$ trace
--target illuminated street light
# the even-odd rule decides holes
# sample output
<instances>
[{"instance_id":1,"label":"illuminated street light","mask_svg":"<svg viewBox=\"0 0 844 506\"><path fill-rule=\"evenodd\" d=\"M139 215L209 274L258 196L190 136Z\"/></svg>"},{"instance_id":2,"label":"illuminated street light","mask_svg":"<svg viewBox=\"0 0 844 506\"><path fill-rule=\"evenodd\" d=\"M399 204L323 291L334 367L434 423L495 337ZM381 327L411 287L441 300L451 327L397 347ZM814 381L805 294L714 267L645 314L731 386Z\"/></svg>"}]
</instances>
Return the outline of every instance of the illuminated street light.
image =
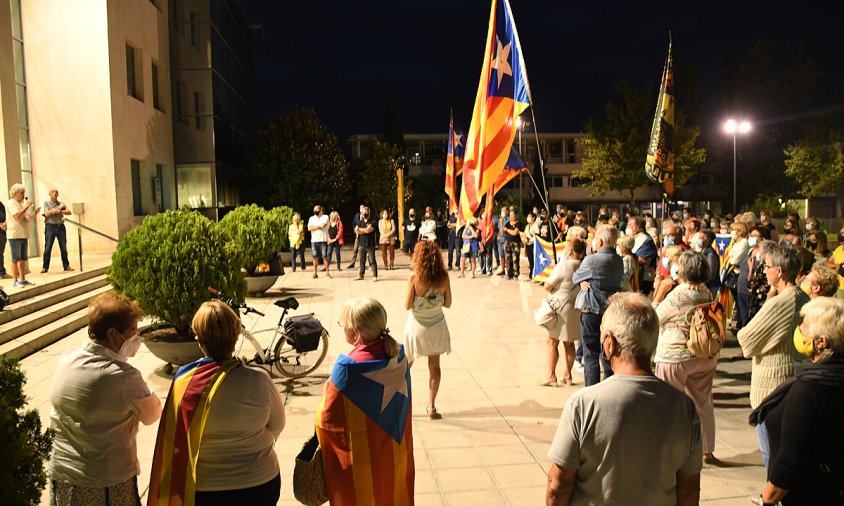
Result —
<instances>
[{"instance_id":1,"label":"illuminated street light","mask_svg":"<svg viewBox=\"0 0 844 506\"><path fill-rule=\"evenodd\" d=\"M724 125L725 132L732 135L733 141L733 204L732 209L733 213L737 213L736 194L736 168L737 164L736 153L736 140L737 134L747 134L751 129L751 124L747 121L743 120L739 122L733 119L728 119Z\"/></svg>"}]
</instances>

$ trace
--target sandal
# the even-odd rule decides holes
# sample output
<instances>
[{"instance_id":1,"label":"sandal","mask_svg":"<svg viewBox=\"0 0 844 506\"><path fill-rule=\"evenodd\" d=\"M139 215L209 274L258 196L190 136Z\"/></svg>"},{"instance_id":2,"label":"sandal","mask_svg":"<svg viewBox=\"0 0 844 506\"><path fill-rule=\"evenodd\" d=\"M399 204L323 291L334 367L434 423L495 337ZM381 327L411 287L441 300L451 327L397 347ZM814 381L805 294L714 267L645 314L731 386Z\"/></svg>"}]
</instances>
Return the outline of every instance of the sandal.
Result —
<instances>
[{"instance_id":1,"label":"sandal","mask_svg":"<svg viewBox=\"0 0 844 506\"><path fill-rule=\"evenodd\" d=\"M551 379L540 382L538 385L539 386L554 387L558 386L557 380L556 379L550 380Z\"/></svg>"},{"instance_id":2,"label":"sandal","mask_svg":"<svg viewBox=\"0 0 844 506\"><path fill-rule=\"evenodd\" d=\"M559 382L560 386L572 386L573 384L573 379L570 377L565 377Z\"/></svg>"},{"instance_id":3,"label":"sandal","mask_svg":"<svg viewBox=\"0 0 844 506\"><path fill-rule=\"evenodd\" d=\"M426 408L426 412L430 420L437 420L442 419L442 415L439 413L435 407L430 407L432 408Z\"/></svg>"}]
</instances>

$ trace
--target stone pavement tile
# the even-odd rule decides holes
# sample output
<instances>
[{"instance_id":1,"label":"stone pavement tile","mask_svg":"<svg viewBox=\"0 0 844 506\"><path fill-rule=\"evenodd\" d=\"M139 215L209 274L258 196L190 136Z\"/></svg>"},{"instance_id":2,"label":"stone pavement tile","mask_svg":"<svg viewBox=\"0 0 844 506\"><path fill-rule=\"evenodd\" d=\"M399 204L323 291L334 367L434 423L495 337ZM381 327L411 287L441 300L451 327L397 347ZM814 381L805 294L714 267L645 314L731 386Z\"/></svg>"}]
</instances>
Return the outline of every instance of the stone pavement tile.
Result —
<instances>
[{"instance_id":1,"label":"stone pavement tile","mask_svg":"<svg viewBox=\"0 0 844 506\"><path fill-rule=\"evenodd\" d=\"M557 428L557 420L552 424L517 425L513 427L515 432L526 444L535 443L542 443L550 446Z\"/></svg>"},{"instance_id":2,"label":"stone pavement tile","mask_svg":"<svg viewBox=\"0 0 844 506\"><path fill-rule=\"evenodd\" d=\"M420 494L433 493L439 494L439 487L436 481L433 471L429 469L421 469L417 467L415 470L415 477L414 488L415 496L419 496Z\"/></svg>"},{"instance_id":3,"label":"stone pavement tile","mask_svg":"<svg viewBox=\"0 0 844 506\"><path fill-rule=\"evenodd\" d=\"M446 493L443 494L446 506L467 506L472 505L495 506L502 506L507 504L504 498L498 490L483 490L479 491Z\"/></svg>"},{"instance_id":4,"label":"stone pavement tile","mask_svg":"<svg viewBox=\"0 0 844 506\"><path fill-rule=\"evenodd\" d=\"M461 430L457 431L453 430L442 430L438 431L422 432L422 447L428 450L442 448L473 448L473 442L467 431Z\"/></svg>"},{"instance_id":5,"label":"stone pavement tile","mask_svg":"<svg viewBox=\"0 0 844 506\"><path fill-rule=\"evenodd\" d=\"M488 469L497 485L501 489L529 487L540 487L546 485L547 481L547 476L546 471L535 462L528 464L518 464L488 467Z\"/></svg>"},{"instance_id":6,"label":"stone pavement tile","mask_svg":"<svg viewBox=\"0 0 844 506\"><path fill-rule=\"evenodd\" d=\"M460 468L434 469L434 473L441 490L445 493L456 492L489 490L497 492L497 488L492 478L486 468L481 467L473 469Z\"/></svg>"},{"instance_id":7,"label":"stone pavement tile","mask_svg":"<svg viewBox=\"0 0 844 506\"><path fill-rule=\"evenodd\" d=\"M509 445L487 446L478 446L477 450L483 460L484 465L489 467L519 464L537 464L536 460L528 448L523 444L513 444Z\"/></svg>"},{"instance_id":8,"label":"stone pavement tile","mask_svg":"<svg viewBox=\"0 0 844 506\"><path fill-rule=\"evenodd\" d=\"M416 493L414 496L414 504L417 506L441 506L445 505L441 494L439 492L435 493ZM298 502L295 504L300 505Z\"/></svg>"},{"instance_id":9,"label":"stone pavement tile","mask_svg":"<svg viewBox=\"0 0 844 506\"><path fill-rule=\"evenodd\" d=\"M741 491L727 484L719 477L715 473L708 469L704 469L701 474L701 492L700 496L702 501L736 497L740 495Z\"/></svg>"},{"instance_id":10,"label":"stone pavement tile","mask_svg":"<svg viewBox=\"0 0 844 506\"><path fill-rule=\"evenodd\" d=\"M546 488L543 483L543 486L515 488L510 488L501 490L508 504L512 506L532 506L545 504L545 498Z\"/></svg>"},{"instance_id":11,"label":"stone pavement tile","mask_svg":"<svg viewBox=\"0 0 844 506\"><path fill-rule=\"evenodd\" d=\"M476 468L484 464L478 451L474 448L432 448L426 449L430 460L432 469L465 468L467 467Z\"/></svg>"}]
</instances>

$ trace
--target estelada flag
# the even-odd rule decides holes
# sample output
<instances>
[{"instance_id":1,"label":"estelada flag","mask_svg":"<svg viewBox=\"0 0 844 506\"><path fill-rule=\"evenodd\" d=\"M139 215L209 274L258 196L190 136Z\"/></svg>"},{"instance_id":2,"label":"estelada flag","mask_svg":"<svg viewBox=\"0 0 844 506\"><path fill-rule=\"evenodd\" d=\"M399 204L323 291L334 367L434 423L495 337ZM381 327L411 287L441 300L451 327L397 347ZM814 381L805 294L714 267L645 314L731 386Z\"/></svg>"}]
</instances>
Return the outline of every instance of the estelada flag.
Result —
<instances>
[{"instance_id":1,"label":"estelada flag","mask_svg":"<svg viewBox=\"0 0 844 506\"><path fill-rule=\"evenodd\" d=\"M527 171L527 165L517 151L514 146L511 146L510 155L504 169L486 195L484 215L484 225L482 228L482 239L485 244L489 242L494 231L492 218L494 213L494 197L497 192L516 177Z\"/></svg>"},{"instance_id":2,"label":"estelada flag","mask_svg":"<svg viewBox=\"0 0 844 506\"><path fill-rule=\"evenodd\" d=\"M457 191L455 183L457 177L462 173L463 167L463 160L465 149L465 137L462 133L455 130L452 112L450 119L447 153L445 176L445 192L449 198L449 214L457 209Z\"/></svg>"},{"instance_id":3,"label":"estelada flag","mask_svg":"<svg viewBox=\"0 0 844 506\"><path fill-rule=\"evenodd\" d=\"M732 317L732 312L734 300L734 295L731 290L725 287L723 283L727 275L736 268L728 262L734 243L732 236L727 234L717 234L712 246L718 253L720 260L720 275L721 285L717 294L716 298L721 304L725 310L727 318Z\"/></svg>"},{"instance_id":4,"label":"estelada flag","mask_svg":"<svg viewBox=\"0 0 844 506\"><path fill-rule=\"evenodd\" d=\"M317 409L315 425L321 449L329 497L332 505L368 506L373 505L414 505L414 465L411 420L411 379L404 349L402 345L396 358L357 362L345 355L339 356L326 387L325 394Z\"/></svg>"},{"instance_id":5,"label":"estelada flag","mask_svg":"<svg viewBox=\"0 0 844 506\"><path fill-rule=\"evenodd\" d=\"M493 185L505 167L516 132L515 121L530 105L530 90L518 35L508 0L492 0L488 33L483 64L465 151L460 210L466 222L476 212L483 197Z\"/></svg>"},{"instance_id":6,"label":"estelada flag","mask_svg":"<svg viewBox=\"0 0 844 506\"><path fill-rule=\"evenodd\" d=\"M663 72L652 130L646 158L645 172L650 180L660 185L667 198L672 199L674 192L674 174L675 166L674 143L674 116L673 71L671 49L671 42L669 42L669 49Z\"/></svg>"},{"instance_id":7,"label":"estelada flag","mask_svg":"<svg viewBox=\"0 0 844 506\"><path fill-rule=\"evenodd\" d=\"M154 453L147 506L192 506L195 500L196 468L202 436L207 418L217 391L231 370L242 364L239 360L231 359L221 363L206 357L180 368L172 382L159 425Z\"/></svg>"},{"instance_id":8,"label":"estelada flag","mask_svg":"<svg viewBox=\"0 0 844 506\"><path fill-rule=\"evenodd\" d=\"M562 253L564 248L563 242L553 244L537 236L534 236L534 261L533 280L537 282L545 282L553 270L557 262L561 260ZM555 251L558 257L556 262L554 258Z\"/></svg>"}]
</instances>

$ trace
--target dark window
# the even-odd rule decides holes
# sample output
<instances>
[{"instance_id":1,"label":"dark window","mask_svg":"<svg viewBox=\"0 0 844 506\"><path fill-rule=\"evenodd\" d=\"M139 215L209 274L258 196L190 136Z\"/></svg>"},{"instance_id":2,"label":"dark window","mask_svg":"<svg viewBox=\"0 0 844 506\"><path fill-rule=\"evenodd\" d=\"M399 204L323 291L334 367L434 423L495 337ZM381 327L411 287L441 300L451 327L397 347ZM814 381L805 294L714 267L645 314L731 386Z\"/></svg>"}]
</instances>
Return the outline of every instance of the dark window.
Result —
<instances>
[{"instance_id":1,"label":"dark window","mask_svg":"<svg viewBox=\"0 0 844 506\"><path fill-rule=\"evenodd\" d=\"M152 82L152 91L153 107L159 110L162 110L160 98L159 74L158 67L157 63L153 62L151 66Z\"/></svg>"},{"instance_id":2,"label":"dark window","mask_svg":"<svg viewBox=\"0 0 844 506\"><path fill-rule=\"evenodd\" d=\"M140 50L135 48L126 43L126 62L127 84L127 94L137 99L143 101L143 74L140 68L142 60L142 54Z\"/></svg>"},{"instance_id":3,"label":"dark window","mask_svg":"<svg viewBox=\"0 0 844 506\"><path fill-rule=\"evenodd\" d=\"M136 160L131 160L131 176L132 190L133 212L135 216L140 216L144 214L143 211L141 189L141 172L140 161Z\"/></svg>"},{"instance_id":4,"label":"dark window","mask_svg":"<svg viewBox=\"0 0 844 506\"><path fill-rule=\"evenodd\" d=\"M194 92L194 116L195 128L199 130L203 130L202 117L202 95L198 92Z\"/></svg>"},{"instance_id":5,"label":"dark window","mask_svg":"<svg viewBox=\"0 0 844 506\"><path fill-rule=\"evenodd\" d=\"M198 27L199 19L199 14L195 12L190 12L190 37L191 43L194 47L199 48L199 25Z\"/></svg>"},{"instance_id":6,"label":"dark window","mask_svg":"<svg viewBox=\"0 0 844 506\"><path fill-rule=\"evenodd\" d=\"M187 113L186 109L187 95L187 84L183 81L177 82L176 105L178 120L183 123L187 124Z\"/></svg>"}]
</instances>

